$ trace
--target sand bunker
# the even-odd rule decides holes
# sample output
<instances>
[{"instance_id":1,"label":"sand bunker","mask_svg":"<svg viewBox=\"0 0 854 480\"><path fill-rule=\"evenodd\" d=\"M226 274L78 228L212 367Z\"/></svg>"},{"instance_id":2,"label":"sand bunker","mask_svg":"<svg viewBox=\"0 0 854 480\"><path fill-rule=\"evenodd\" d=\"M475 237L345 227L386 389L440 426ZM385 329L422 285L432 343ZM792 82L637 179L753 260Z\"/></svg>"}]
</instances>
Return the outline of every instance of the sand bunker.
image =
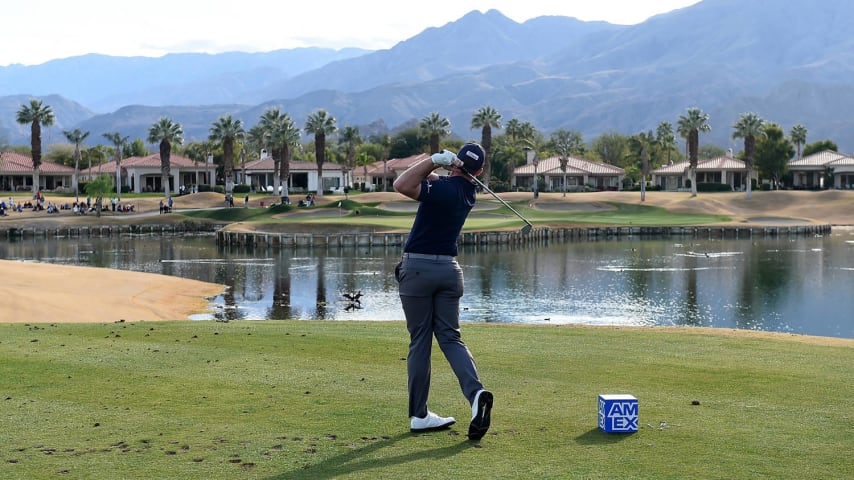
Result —
<instances>
[{"instance_id":1,"label":"sand bunker","mask_svg":"<svg viewBox=\"0 0 854 480\"><path fill-rule=\"evenodd\" d=\"M611 211L616 210L616 208L606 203L595 202L589 203L586 202L582 203L555 203L549 202L551 203L534 203L532 207L539 210L554 211Z\"/></svg>"},{"instance_id":2,"label":"sand bunker","mask_svg":"<svg viewBox=\"0 0 854 480\"><path fill-rule=\"evenodd\" d=\"M5 281L0 282L0 298L4 298L4 308L0 309L0 323L83 322L106 323L121 321L187 320L191 315L209 312L209 299L221 293L226 286L206 282L156 274L109 269L0 260L0 269L4 274ZM69 288L76 285L81 288Z\"/></svg>"}]
</instances>

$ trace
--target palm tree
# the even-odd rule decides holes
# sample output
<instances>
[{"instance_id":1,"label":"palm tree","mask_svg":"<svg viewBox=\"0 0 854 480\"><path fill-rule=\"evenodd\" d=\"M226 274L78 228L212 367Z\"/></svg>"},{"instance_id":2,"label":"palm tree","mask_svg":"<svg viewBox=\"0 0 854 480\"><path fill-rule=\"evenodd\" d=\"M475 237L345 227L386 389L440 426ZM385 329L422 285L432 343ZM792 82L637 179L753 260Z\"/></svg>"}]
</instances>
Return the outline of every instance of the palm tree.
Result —
<instances>
[{"instance_id":1,"label":"palm tree","mask_svg":"<svg viewBox=\"0 0 854 480\"><path fill-rule=\"evenodd\" d=\"M800 124L796 124L798 125L793 126L790 133L790 138L792 142L796 145L797 151L797 158L800 159L801 157L801 145L806 144L807 135L807 131L806 127Z\"/></svg>"},{"instance_id":2,"label":"palm tree","mask_svg":"<svg viewBox=\"0 0 854 480\"><path fill-rule=\"evenodd\" d=\"M258 151L268 148L269 140L266 130L263 127L260 122L245 132L245 138L246 148L251 150Z\"/></svg>"},{"instance_id":3,"label":"palm tree","mask_svg":"<svg viewBox=\"0 0 854 480\"><path fill-rule=\"evenodd\" d=\"M680 138L684 139L684 153L686 160L688 157L688 144L689 130L687 129L687 125L684 125L677 121L677 127L676 131Z\"/></svg>"},{"instance_id":4,"label":"palm tree","mask_svg":"<svg viewBox=\"0 0 854 480\"><path fill-rule=\"evenodd\" d=\"M292 159L294 151L300 144L301 135L300 130L286 113L274 122L271 134L271 141L279 146L278 151L281 156L277 177L280 178L284 185L282 192L284 197L289 197L289 191L290 163Z\"/></svg>"},{"instance_id":5,"label":"palm tree","mask_svg":"<svg viewBox=\"0 0 854 480\"><path fill-rule=\"evenodd\" d=\"M526 142L526 144L535 143L540 143L539 134L533 124L529 122L523 122L519 127L519 135L518 140Z\"/></svg>"},{"instance_id":6,"label":"palm tree","mask_svg":"<svg viewBox=\"0 0 854 480\"><path fill-rule=\"evenodd\" d=\"M641 172L640 186L641 196L641 201L644 202L646 194L646 183L649 172L649 152L658 141L658 138L654 137L651 130L646 134L642 132L631 137L628 143L629 145L630 155L635 161L639 160L639 164Z\"/></svg>"},{"instance_id":7,"label":"palm tree","mask_svg":"<svg viewBox=\"0 0 854 480\"><path fill-rule=\"evenodd\" d=\"M259 123L249 129L246 133L244 143L241 151L249 149L259 153L262 149L266 150L268 148L269 138L266 129ZM255 189L258 183L256 180L251 188Z\"/></svg>"},{"instance_id":8,"label":"palm tree","mask_svg":"<svg viewBox=\"0 0 854 480\"><path fill-rule=\"evenodd\" d=\"M667 163L672 164L671 155L675 145L675 137L672 125L670 122L664 121L659 124L656 130L656 142L661 149L667 153Z\"/></svg>"},{"instance_id":9,"label":"palm tree","mask_svg":"<svg viewBox=\"0 0 854 480\"><path fill-rule=\"evenodd\" d=\"M234 151L235 141L242 141L245 136L242 119L235 119L229 114L221 117L217 121L213 123L209 131L209 141L221 144L223 149L223 165L226 188L226 195L233 195L234 180L233 176L234 158Z\"/></svg>"},{"instance_id":10,"label":"palm tree","mask_svg":"<svg viewBox=\"0 0 854 480\"><path fill-rule=\"evenodd\" d=\"M369 166L376 162L375 158L366 152L362 151L357 157L356 164L359 166L363 167L363 175L366 180L367 178L367 171Z\"/></svg>"},{"instance_id":11,"label":"palm tree","mask_svg":"<svg viewBox=\"0 0 854 480\"><path fill-rule=\"evenodd\" d=\"M748 113L743 113L733 127L734 131L732 137L733 139L744 138L744 158L747 169L746 190L746 199L751 200L753 163L757 136L765 135L765 121L755 113L750 112Z\"/></svg>"},{"instance_id":12,"label":"palm tree","mask_svg":"<svg viewBox=\"0 0 854 480\"><path fill-rule=\"evenodd\" d=\"M170 177L170 158L173 143L179 145L183 143L183 129L181 125L166 117L161 117L158 121L149 127L147 141L152 144L159 143L159 152L161 164L161 179L162 187L167 199L171 198Z\"/></svg>"},{"instance_id":13,"label":"palm tree","mask_svg":"<svg viewBox=\"0 0 854 480\"><path fill-rule=\"evenodd\" d=\"M492 149L492 128L501 129L501 116L492 106L486 106L481 108L472 116L471 123L471 129L481 129L481 144L485 152L485 156L483 166L483 183L488 186L491 174L490 161Z\"/></svg>"},{"instance_id":14,"label":"palm tree","mask_svg":"<svg viewBox=\"0 0 854 480\"><path fill-rule=\"evenodd\" d=\"M439 152L439 143L441 138L450 134L450 121L444 117L440 117L439 113L434 112L422 118L419 124L419 129L421 133L429 138L431 154Z\"/></svg>"},{"instance_id":15,"label":"palm tree","mask_svg":"<svg viewBox=\"0 0 854 480\"><path fill-rule=\"evenodd\" d=\"M281 182L280 171L280 165L282 157L276 136L281 120L284 115L278 107L274 107L265 111L260 118L258 124L249 131L249 135L256 140L261 142L264 148L270 148L270 153L273 160L273 169L274 173L273 182L274 194L278 194Z\"/></svg>"},{"instance_id":16,"label":"palm tree","mask_svg":"<svg viewBox=\"0 0 854 480\"><path fill-rule=\"evenodd\" d=\"M113 144L115 148L116 172L116 187L117 197L120 202L121 199L121 162L123 153L122 149L129 139L129 136L122 137L120 133L115 132L113 133L106 133L102 135Z\"/></svg>"},{"instance_id":17,"label":"palm tree","mask_svg":"<svg viewBox=\"0 0 854 480\"><path fill-rule=\"evenodd\" d=\"M191 159L193 160L193 164L195 171L195 185L198 186L200 182L200 173L198 169L198 162L207 162L207 156L211 148L208 142L192 142L184 149L184 153Z\"/></svg>"},{"instance_id":18,"label":"palm tree","mask_svg":"<svg viewBox=\"0 0 854 480\"><path fill-rule=\"evenodd\" d=\"M96 182L102 178L109 178L107 177L102 177L101 172L101 167L106 161L108 151L108 147L99 144L93 148L97 151L98 161L98 174L96 178ZM96 196L96 206L97 216L100 217L100 214L103 207L103 194L109 191L109 188L101 188L96 190L99 192Z\"/></svg>"},{"instance_id":19,"label":"palm tree","mask_svg":"<svg viewBox=\"0 0 854 480\"><path fill-rule=\"evenodd\" d=\"M380 138L379 143L381 145L382 149L381 159L383 163L383 187L382 191L385 192L387 187L387 163L389 158L392 141L391 136L386 134Z\"/></svg>"},{"instance_id":20,"label":"palm tree","mask_svg":"<svg viewBox=\"0 0 854 480\"><path fill-rule=\"evenodd\" d=\"M362 139L359 133L359 127L347 126L342 131L338 142L346 146L346 163L348 172L354 172L356 165L355 166L356 146L362 143ZM346 186L352 186L352 182L349 176L346 181Z\"/></svg>"},{"instance_id":21,"label":"palm tree","mask_svg":"<svg viewBox=\"0 0 854 480\"><path fill-rule=\"evenodd\" d=\"M558 154L560 168L563 174L563 180L562 184L563 196L566 197L566 192L567 188L566 181L566 174L568 159L572 154L578 152L583 144L583 138L581 133L571 130L559 129L552 133L550 140L551 145Z\"/></svg>"},{"instance_id":22,"label":"palm tree","mask_svg":"<svg viewBox=\"0 0 854 480\"><path fill-rule=\"evenodd\" d=\"M33 162L33 195L37 194L39 190L40 180L39 176L42 156L41 129L42 126L52 126L55 122L55 116L50 106L43 104L42 100L31 99L29 105L24 105L16 112L16 121L20 124L31 124L31 154Z\"/></svg>"},{"instance_id":23,"label":"palm tree","mask_svg":"<svg viewBox=\"0 0 854 480\"><path fill-rule=\"evenodd\" d=\"M88 136L89 136L90 132L82 132L79 128L72 131L63 131L63 133L69 142L73 143L75 145L74 156L75 164L74 183L76 199L79 203L79 165L81 158L81 152L80 147Z\"/></svg>"},{"instance_id":24,"label":"palm tree","mask_svg":"<svg viewBox=\"0 0 854 480\"><path fill-rule=\"evenodd\" d=\"M318 168L318 178L317 195L322 197L323 187L323 164L325 160L326 150L326 136L334 134L337 130L336 123L336 119L330 115L325 110L321 109L309 115L306 121L304 129L307 134L314 135L315 153L316 161Z\"/></svg>"},{"instance_id":25,"label":"palm tree","mask_svg":"<svg viewBox=\"0 0 854 480\"><path fill-rule=\"evenodd\" d=\"M709 124L709 115L703 112L699 108L693 107L687 110L687 114L680 116L678 120L678 132L685 137L689 159L690 169L692 196L697 196L696 171L698 162L699 132L708 132L712 129Z\"/></svg>"},{"instance_id":26,"label":"palm tree","mask_svg":"<svg viewBox=\"0 0 854 480\"><path fill-rule=\"evenodd\" d=\"M505 133L510 139L511 145L515 145L518 140L520 136L521 130L521 124L519 120L515 118L511 118L507 123L505 127Z\"/></svg>"},{"instance_id":27,"label":"palm tree","mask_svg":"<svg viewBox=\"0 0 854 480\"><path fill-rule=\"evenodd\" d=\"M238 143L240 163L241 170L242 174L241 178L242 178L245 185L249 185L246 182L247 179L246 174L247 150L247 144L246 146L245 135L244 139Z\"/></svg>"}]
</instances>

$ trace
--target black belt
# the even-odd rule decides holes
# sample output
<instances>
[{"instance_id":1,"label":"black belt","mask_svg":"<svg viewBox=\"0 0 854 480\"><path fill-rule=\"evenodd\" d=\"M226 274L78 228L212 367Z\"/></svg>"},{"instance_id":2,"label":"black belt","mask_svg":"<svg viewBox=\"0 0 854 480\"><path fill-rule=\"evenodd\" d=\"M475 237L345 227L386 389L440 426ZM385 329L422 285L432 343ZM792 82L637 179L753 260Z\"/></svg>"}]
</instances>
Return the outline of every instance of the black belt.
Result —
<instances>
[{"instance_id":1,"label":"black belt","mask_svg":"<svg viewBox=\"0 0 854 480\"><path fill-rule=\"evenodd\" d=\"M404 253L403 256L404 258L413 259L421 259L437 261L451 261L455 260L456 256L446 255L425 254L417 253Z\"/></svg>"}]
</instances>

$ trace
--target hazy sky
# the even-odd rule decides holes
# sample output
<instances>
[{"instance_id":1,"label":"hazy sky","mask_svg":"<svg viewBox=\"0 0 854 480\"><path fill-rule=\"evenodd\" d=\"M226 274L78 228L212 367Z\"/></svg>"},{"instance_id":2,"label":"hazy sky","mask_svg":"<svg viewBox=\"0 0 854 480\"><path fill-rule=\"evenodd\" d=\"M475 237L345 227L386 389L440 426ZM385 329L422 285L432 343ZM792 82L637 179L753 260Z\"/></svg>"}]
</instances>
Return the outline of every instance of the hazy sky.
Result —
<instances>
[{"instance_id":1,"label":"hazy sky","mask_svg":"<svg viewBox=\"0 0 854 480\"><path fill-rule=\"evenodd\" d=\"M35 65L54 59L92 53L120 56L159 56L174 52L197 52L216 53L227 51L259 52L287 48L315 46L336 48L353 47L384 50L431 27L440 27L474 10L496 9L517 22L544 15L568 16L587 21L602 20L617 24L637 24L652 16L695 4L700 0L391 0L340 0L310 1L242 0L234 1L218 0L196 1L178 0L18 0L4 3L0 10L3 19L0 67L14 64Z\"/></svg>"}]
</instances>

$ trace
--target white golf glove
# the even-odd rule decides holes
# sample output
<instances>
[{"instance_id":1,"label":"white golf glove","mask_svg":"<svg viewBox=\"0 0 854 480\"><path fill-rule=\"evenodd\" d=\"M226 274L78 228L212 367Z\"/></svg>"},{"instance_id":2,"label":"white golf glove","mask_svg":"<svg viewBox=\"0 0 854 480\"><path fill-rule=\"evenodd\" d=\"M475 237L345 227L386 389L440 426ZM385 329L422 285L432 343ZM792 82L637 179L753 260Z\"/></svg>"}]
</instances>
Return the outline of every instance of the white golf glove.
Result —
<instances>
[{"instance_id":1,"label":"white golf glove","mask_svg":"<svg viewBox=\"0 0 854 480\"><path fill-rule=\"evenodd\" d=\"M431 157L433 164L439 166L449 166L454 165L461 164L461 161L457 159L456 155L454 153L447 150L443 150L442 152L434 154Z\"/></svg>"}]
</instances>

